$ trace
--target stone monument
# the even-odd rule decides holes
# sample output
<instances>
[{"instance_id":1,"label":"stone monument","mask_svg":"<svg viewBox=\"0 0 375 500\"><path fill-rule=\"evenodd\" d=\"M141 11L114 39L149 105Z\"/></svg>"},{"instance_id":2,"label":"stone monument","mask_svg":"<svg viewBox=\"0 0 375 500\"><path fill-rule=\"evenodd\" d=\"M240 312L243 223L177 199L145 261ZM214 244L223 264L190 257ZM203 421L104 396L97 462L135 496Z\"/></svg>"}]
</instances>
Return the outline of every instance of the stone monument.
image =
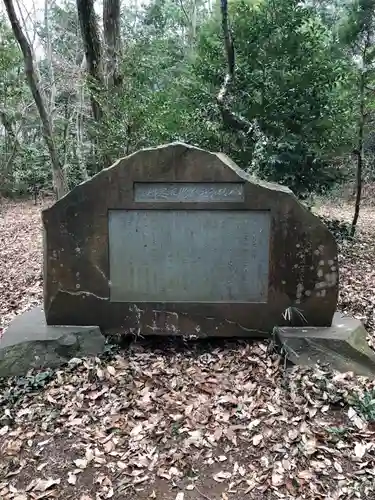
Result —
<instances>
[{"instance_id":1,"label":"stone monument","mask_svg":"<svg viewBox=\"0 0 375 500\"><path fill-rule=\"evenodd\" d=\"M80 351L80 346L89 345L91 353L102 349L101 334L181 335L191 337L268 337L274 329L281 342L295 354L294 361L311 359L303 355L304 351L332 334L337 345L341 330L349 340L354 327L338 330L331 327L338 297L338 271L336 242L327 227L298 201L290 190L279 185L262 182L250 176L224 155L210 152L180 142L142 150L122 159L78 186L43 212L44 240L44 313L39 309L27 313L11 324L6 344L8 357L13 337L21 339L25 327L29 338L53 340L55 359ZM95 346L82 339L95 334L97 338ZM38 357L48 361L48 355L42 356L38 347Z\"/></svg>"},{"instance_id":2,"label":"stone monument","mask_svg":"<svg viewBox=\"0 0 375 500\"><path fill-rule=\"evenodd\" d=\"M44 277L45 291L44 308L48 325L98 325L105 331L120 330L126 333L195 335L199 336L267 336L275 325L283 323L283 314L289 307L300 310L307 323L317 326L330 326L336 307L338 288L337 251L334 238L323 223L303 206L287 188L254 180L224 155L211 153L182 143L174 143L163 146L139 151L121 160L75 188L43 213L44 237Z\"/></svg>"}]
</instances>

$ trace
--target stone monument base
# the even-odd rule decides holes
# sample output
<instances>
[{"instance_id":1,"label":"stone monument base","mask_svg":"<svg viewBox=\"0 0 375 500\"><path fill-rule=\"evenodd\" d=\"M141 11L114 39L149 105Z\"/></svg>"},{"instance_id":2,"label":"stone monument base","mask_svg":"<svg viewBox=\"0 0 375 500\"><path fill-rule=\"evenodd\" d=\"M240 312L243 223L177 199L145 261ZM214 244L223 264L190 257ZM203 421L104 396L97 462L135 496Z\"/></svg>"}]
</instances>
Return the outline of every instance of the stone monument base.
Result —
<instances>
[{"instance_id":1,"label":"stone monument base","mask_svg":"<svg viewBox=\"0 0 375 500\"><path fill-rule=\"evenodd\" d=\"M16 317L11 323L0 340L0 377L17 376L26 374L31 369L57 368L73 358L95 356L104 351L105 339L98 326L48 326L43 311L41 307L36 307Z\"/></svg>"},{"instance_id":2,"label":"stone monument base","mask_svg":"<svg viewBox=\"0 0 375 500\"><path fill-rule=\"evenodd\" d=\"M369 346L366 340L367 333L361 321L350 317L344 317L339 313L335 313L331 327L274 327L274 334L278 342L284 349L288 360L294 364L311 366L317 363L326 364L341 372L352 372L358 375L375 378L375 353Z\"/></svg>"}]
</instances>

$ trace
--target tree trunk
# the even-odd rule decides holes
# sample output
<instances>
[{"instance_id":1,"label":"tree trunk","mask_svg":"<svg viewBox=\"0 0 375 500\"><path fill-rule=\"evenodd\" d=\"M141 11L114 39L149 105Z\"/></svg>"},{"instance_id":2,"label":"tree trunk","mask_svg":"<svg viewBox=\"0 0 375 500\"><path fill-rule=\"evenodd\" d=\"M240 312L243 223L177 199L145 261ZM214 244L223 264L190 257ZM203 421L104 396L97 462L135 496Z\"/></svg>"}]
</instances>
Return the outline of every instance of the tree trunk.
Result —
<instances>
[{"instance_id":1,"label":"tree trunk","mask_svg":"<svg viewBox=\"0 0 375 500\"><path fill-rule=\"evenodd\" d=\"M19 135L13 129L12 121L8 114L6 110L0 107L0 120L4 128L6 133L6 137L11 140L11 153L7 160L7 161L3 170L3 175L7 176L11 170L12 162L16 154L21 148L17 135Z\"/></svg>"},{"instance_id":2,"label":"tree trunk","mask_svg":"<svg viewBox=\"0 0 375 500\"><path fill-rule=\"evenodd\" d=\"M4 127L6 142L5 140L6 148L6 161L2 167L0 171L0 191L5 184L5 182L12 170L12 166L14 158L16 157L16 153L20 150L20 144L17 135L13 129L12 121L5 109L0 108L0 121ZM9 138L11 143L10 153L8 156L8 150L7 146Z\"/></svg>"},{"instance_id":3,"label":"tree trunk","mask_svg":"<svg viewBox=\"0 0 375 500\"><path fill-rule=\"evenodd\" d=\"M48 64L48 70L50 82L50 91L49 112L51 124L53 130L53 117L55 109L56 93L57 93L55 80L54 69L52 59L52 49L50 32L49 27L49 15L48 6L49 0L45 0L44 13L44 21L46 33L46 39L47 43L46 52Z\"/></svg>"},{"instance_id":4,"label":"tree trunk","mask_svg":"<svg viewBox=\"0 0 375 500\"><path fill-rule=\"evenodd\" d=\"M108 88L118 88L122 82L122 77L119 66L120 61L121 47L120 16L120 0L103 0L103 17L104 37L106 52L106 68L105 72L107 81Z\"/></svg>"},{"instance_id":5,"label":"tree trunk","mask_svg":"<svg viewBox=\"0 0 375 500\"><path fill-rule=\"evenodd\" d=\"M51 158L53 179L54 186L58 198L66 194L68 190L65 175L60 163L58 155L53 138L51 122L46 109L45 100L40 88L37 74L35 70L31 48L21 27L14 8L13 0L4 0L4 2L14 35L17 40L22 52L24 60L26 78L37 108L42 123L43 135Z\"/></svg>"},{"instance_id":6,"label":"tree trunk","mask_svg":"<svg viewBox=\"0 0 375 500\"><path fill-rule=\"evenodd\" d=\"M19 143L18 138L17 138L12 126L12 122L8 114L5 109L1 108L0 109L0 120L8 136L12 139L14 145L18 150L19 148Z\"/></svg>"},{"instance_id":7,"label":"tree trunk","mask_svg":"<svg viewBox=\"0 0 375 500\"><path fill-rule=\"evenodd\" d=\"M85 53L87 70L89 74L89 88L92 112L94 119L101 128L101 135L105 136L106 130L106 118L98 96L102 93L104 86L104 80L102 58L102 48L97 20L94 9L94 4L93 0L77 0L77 8L81 32ZM110 166L112 162L110 154L106 152L97 157L95 163L97 167L96 171L102 170L101 168ZM97 151L101 152L103 148L99 149L96 143L96 135L93 133L93 147L96 146Z\"/></svg>"},{"instance_id":8,"label":"tree trunk","mask_svg":"<svg viewBox=\"0 0 375 500\"><path fill-rule=\"evenodd\" d=\"M94 0L77 0L77 8L80 27L86 59L87 69L91 79L90 84L90 93L91 105L94 118L99 124L102 120L103 116L103 111L97 96L103 86L102 52L99 30L96 15L94 9Z\"/></svg>"},{"instance_id":9,"label":"tree trunk","mask_svg":"<svg viewBox=\"0 0 375 500\"><path fill-rule=\"evenodd\" d=\"M362 178L363 156L363 139L364 135L365 113L365 76L362 71L360 82L360 105L359 114L358 135L358 139L357 148L355 152L357 157L356 180L356 194L354 215L351 227L351 231L350 235L352 239L355 234L360 208L362 189Z\"/></svg>"},{"instance_id":10,"label":"tree trunk","mask_svg":"<svg viewBox=\"0 0 375 500\"><path fill-rule=\"evenodd\" d=\"M224 125L230 129L243 132L251 137L254 135L256 124L249 121L245 118L233 112L228 105L227 101L229 90L233 83L235 72L235 51L232 36L229 28L228 13L228 0L220 0L221 10L222 31L224 39L225 52L227 61L227 71L222 85L216 99L223 119Z\"/></svg>"},{"instance_id":11,"label":"tree trunk","mask_svg":"<svg viewBox=\"0 0 375 500\"><path fill-rule=\"evenodd\" d=\"M83 83L84 73L86 66L86 60L84 55L81 65L80 69L78 87L79 87L78 100L78 106L76 114L76 149L75 147L76 156L79 166L83 180L86 181L89 177L86 166L86 161L83 154L83 136L82 132L83 128L84 98L84 87Z\"/></svg>"}]
</instances>

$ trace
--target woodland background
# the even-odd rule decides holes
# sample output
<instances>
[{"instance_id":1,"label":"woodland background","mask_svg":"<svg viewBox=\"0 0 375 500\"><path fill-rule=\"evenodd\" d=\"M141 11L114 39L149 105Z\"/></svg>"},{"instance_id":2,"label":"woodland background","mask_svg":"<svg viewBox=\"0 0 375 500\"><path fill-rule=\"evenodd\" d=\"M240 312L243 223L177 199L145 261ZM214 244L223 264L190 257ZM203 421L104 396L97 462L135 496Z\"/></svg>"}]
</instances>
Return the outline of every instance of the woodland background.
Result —
<instances>
[{"instance_id":1,"label":"woodland background","mask_svg":"<svg viewBox=\"0 0 375 500\"><path fill-rule=\"evenodd\" d=\"M106 0L102 3L85 0L44 1L26 12L21 0L4 0L5 8L0 18L0 194L10 197L54 188L59 196L119 158L140 148L178 140L228 154L243 168L261 177L288 185L302 199L345 185L355 185L358 207L362 182L374 182L375 135L373 129L375 114L375 0L231 0L230 4L201 0L152 0L145 4L134 1Z\"/></svg>"}]
</instances>

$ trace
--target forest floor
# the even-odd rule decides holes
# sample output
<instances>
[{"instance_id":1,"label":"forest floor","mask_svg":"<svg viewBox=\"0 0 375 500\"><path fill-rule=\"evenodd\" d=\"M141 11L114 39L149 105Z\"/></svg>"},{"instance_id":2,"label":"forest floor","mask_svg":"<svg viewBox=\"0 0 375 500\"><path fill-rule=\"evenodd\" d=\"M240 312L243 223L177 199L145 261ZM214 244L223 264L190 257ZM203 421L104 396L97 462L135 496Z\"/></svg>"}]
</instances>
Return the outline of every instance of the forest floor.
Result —
<instances>
[{"instance_id":1,"label":"forest floor","mask_svg":"<svg viewBox=\"0 0 375 500\"><path fill-rule=\"evenodd\" d=\"M375 393L373 381L347 374L332 373L322 368L285 370L283 362L266 342L218 341L187 344L177 340L153 341L139 340L122 349L114 348L95 360L73 360L63 369L0 381L0 499L24 500L49 498L86 500L117 499L203 500L280 499L375 499ZM0 207L0 326L4 328L15 314L42 302L42 253L40 207L29 202L3 203ZM342 243L340 247L340 309L362 319L368 329L370 345L374 346L375 270L375 209L363 207L360 218L358 236L354 244ZM320 206L321 213L347 221L352 217L352 206Z\"/></svg>"}]
</instances>

